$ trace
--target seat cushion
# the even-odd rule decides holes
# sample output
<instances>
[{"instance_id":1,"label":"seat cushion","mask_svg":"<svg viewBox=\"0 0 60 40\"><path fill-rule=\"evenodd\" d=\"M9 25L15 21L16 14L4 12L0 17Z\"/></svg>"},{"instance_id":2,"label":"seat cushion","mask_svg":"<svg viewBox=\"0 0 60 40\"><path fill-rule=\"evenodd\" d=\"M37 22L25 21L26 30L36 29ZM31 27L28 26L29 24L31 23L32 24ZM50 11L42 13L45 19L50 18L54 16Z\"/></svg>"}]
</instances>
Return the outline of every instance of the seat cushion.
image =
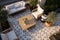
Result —
<instances>
[{"instance_id":1,"label":"seat cushion","mask_svg":"<svg viewBox=\"0 0 60 40\"><path fill-rule=\"evenodd\" d=\"M37 11L35 12L33 12L32 15L37 19L43 14Z\"/></svg>"},{"instance_id":2,"label":"seat cushion","mask_svg":"<svg viewBox=\"0 0 60 40\"><path fill-rule=\"evenodd\" d=\"M14 30L9 31L11 32L6 33L2 33L1 36L2 40L13 40L18 39L18 38L15 33Z\"/></svg>"},{"instance_id":3,"label":"seat cushion","mask_svg":"<svg viewBox=\"0 0 60 40\"><path fill-rule=\"evenodd\" d=\"M13 3L5 6L5 7L8 12L8 14L12 14L22 10L26 8L25 6L25 2L24 1L20 1L20 2Z\"/></svg>"},{"instance_id":4,"label":"seat cushion","mask_svg":"<svg viewBox=\"0 0 60 40\"><path fill-rule=\"evenodd\" d=\"M3 34L2 32L1 36L2 40L8 40L8 38L7 34Z\"/></svg>"},{"instance_id":5,"label":"seat cushion","mask_svg":"<svg viewBox=\"0 0 60 40\"><path fill-rule=\"evenodd\" d=\"M7 33L9 40L13 40L17 38L17 37L14 31L13 30Z\"/></svg>"}]
</instances>

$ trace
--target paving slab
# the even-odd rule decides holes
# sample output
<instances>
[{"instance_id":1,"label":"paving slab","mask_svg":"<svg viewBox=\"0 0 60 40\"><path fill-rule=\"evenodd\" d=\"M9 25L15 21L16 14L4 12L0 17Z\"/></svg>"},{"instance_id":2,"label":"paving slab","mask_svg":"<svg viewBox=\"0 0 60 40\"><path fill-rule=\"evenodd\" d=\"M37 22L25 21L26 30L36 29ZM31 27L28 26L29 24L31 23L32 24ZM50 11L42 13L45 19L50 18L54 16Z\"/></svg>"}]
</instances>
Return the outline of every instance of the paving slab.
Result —
<instances>
[{"instance_id":1,"label":"paving slab","mask_svg":"<svg viewBox=\"0 0 60 40\"><path fill-rule=\"evenodd\" d=\"M26 9L26 10L19 13L15 14L14 15L10 17L9 15L8 20L11 25L12 23L12 28L15 30L16 34L19 38L21 40L50 40L49 37L53 34L59 31L60 30L60 24L58 23L60 23L60 19L59 22L57 20L56 24L54 24L54 26L48 28L43 24L45 23L43 23L39 20L34 21L36 22L36 25L33 27L28 29L28 31L25 31L24 29L24 32L19 24L18 19L26 15L31 14L31 11L28 9ZM60 14L58 18L59 20L60 18ZM59 24L58 26L57 24L58 24Z\"/></svg>"}]
</instances>

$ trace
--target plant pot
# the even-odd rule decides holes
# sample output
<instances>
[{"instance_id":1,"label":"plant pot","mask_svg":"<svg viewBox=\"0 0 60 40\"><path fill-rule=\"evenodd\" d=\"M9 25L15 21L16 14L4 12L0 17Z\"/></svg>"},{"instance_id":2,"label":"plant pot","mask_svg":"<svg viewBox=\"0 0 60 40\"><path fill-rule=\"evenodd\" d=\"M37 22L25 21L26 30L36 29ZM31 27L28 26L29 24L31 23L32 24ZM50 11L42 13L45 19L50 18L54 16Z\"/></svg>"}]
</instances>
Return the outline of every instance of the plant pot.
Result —
<instances>
[{"instance_id":1,"label":"plant pot","mask_svg":"<svg viewBox=\"0 0 60 40\"><path fill-rule=\"evenodd\" d=\"M46 22L45 23L46 27L49 27L53 24L49 22L50 23Z\"/></svg>"}]
</instances>

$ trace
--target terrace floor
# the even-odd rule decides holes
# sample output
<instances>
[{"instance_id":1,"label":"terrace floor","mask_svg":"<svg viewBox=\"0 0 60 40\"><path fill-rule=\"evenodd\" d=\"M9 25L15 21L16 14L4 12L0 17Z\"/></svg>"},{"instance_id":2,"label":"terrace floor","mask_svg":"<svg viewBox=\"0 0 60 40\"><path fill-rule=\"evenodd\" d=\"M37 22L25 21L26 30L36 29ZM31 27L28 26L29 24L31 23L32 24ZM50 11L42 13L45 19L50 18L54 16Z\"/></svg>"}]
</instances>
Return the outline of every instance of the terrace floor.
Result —
<instances>
[{"instance_id":1,"label":"terrace floor","mask_svg":"<svg viewBox=\"0 0 60 40\"><path fill-rule=\"evenodd\" d=\"M28 29L28 31L23 30L25 31L22 30L20 25L19 24L18 19L26 15L31 14L31 11L28 9L26 9L13 15L8 16L8 20L12 27L15 31L17 36L18 36L20 40L50 40L49 37L50 36L54 33L59 31L60 27L59 28L60 24L60 14L58 15L59 17L58 18L59 20L55 23L53 27L48 28L44 25L45 24L40 21L41 20L36 20L35 18L36 25L33 27Z\"/></svg>"}]
</instances>

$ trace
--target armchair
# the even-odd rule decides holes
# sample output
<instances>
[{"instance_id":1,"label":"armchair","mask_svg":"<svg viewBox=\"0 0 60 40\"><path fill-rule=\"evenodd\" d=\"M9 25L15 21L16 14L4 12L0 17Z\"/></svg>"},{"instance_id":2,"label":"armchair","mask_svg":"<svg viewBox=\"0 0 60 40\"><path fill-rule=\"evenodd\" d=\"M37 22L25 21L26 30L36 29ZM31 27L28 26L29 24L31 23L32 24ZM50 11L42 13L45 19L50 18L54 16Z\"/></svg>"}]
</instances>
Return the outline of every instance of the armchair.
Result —
<instances>
[{"instance_id":1,"label":"armchair","mask_svg":"<svg viewBox=\"0 0 60 40\"><path fill-rule=\"evenodd\" d=\"M37 8L38 6L37 11L33 12L32 15L37 19L42 15L44 11L40 6L41 5L37 4Z\"/></svg>"}]
</instances>

